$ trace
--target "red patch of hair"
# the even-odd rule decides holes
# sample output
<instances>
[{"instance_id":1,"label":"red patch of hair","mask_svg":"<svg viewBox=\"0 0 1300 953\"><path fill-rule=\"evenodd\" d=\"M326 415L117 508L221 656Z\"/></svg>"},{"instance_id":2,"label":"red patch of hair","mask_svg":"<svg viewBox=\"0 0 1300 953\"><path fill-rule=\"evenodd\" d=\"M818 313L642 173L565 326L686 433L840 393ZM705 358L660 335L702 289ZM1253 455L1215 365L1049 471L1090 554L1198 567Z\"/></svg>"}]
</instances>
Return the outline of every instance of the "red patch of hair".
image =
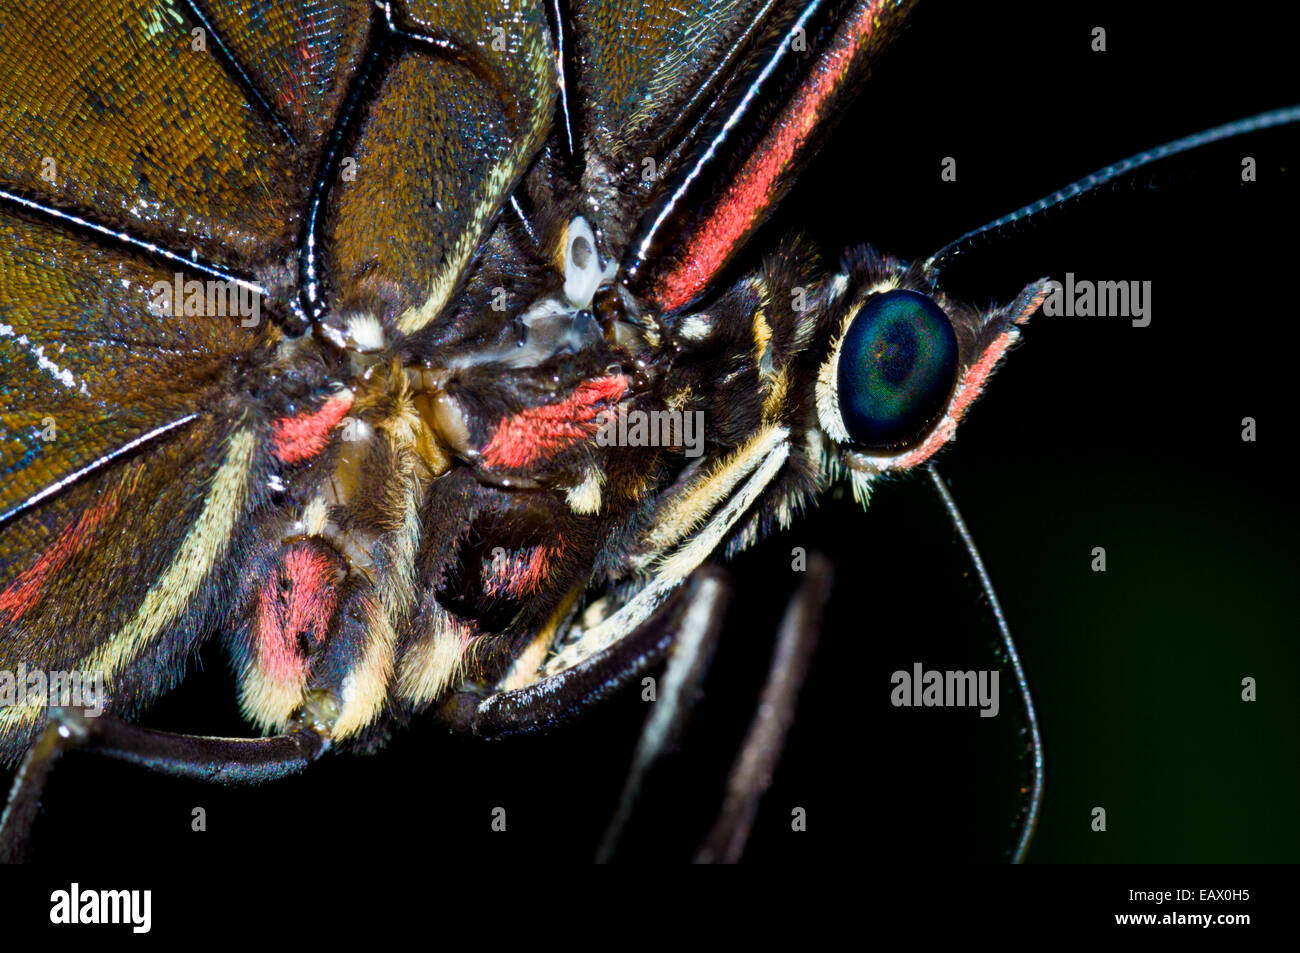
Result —
<instances>
[{"instance_id":1,"label":"red patch of hair","mask_svg":"<svg viewBox=\"0 0 1300 953\"><path fill-rule=\"evenodd\" d=\"M993 340L980 356L979 360L968 368L963 375L946 415L922 445L904 456L893 465L898 468L910 468L924 462L952 437L966 410L981 393L989 377L1011 345L1019 336L1018 330L1010 328ZM1044 283L1032 294L1022 297L1019 302L1020 309L1013 319L1014 324L1024 324L1042 304L1048 294Z\"/></svg>"},{"instance_id":2,"label":"red patch of hair","mask_svg":"<svg viewBox=\"0 0 1300 953\"><path fill-rule=\"evenodd\" d=\"M481 459L487 466L516 469L528 466L591 437L601 428L612 413L611 405L619 400L629 387L627 377L621 374L596 379L579 385L570 396L560 401L526 409L516 414L502 418L482 452Z\"/></svg>"},{"instance_id":3,"label":"red patch of hair","mask_svg":"<svg viewBox=\"0 0 1300 953\"><path fill-rule=\"evenodd\" d=\"M550 575L551 566L565 551L562 537L555 545L538 545L525 550L519 555L508 558L493 566L484 584L485 593L492 596L502 595L521 597L533 594L544 588Z\"/></svg>"},{"instance_id":4,"label":"red patch of hair","mask_svg":"<svg viewBox=\"0 0 1300 953\"><path fill-rule=\"evenodd\" d=\"M255 628L259 664L269 677L277 681L297 681L306 675L306 661L300 649L299 637L305 635L313 648L322 645L337 605L337 591L333 582L339 560L317 544L304 542L293 545L282 553L278 567L261 588Z\"/></svg>"},{"instance_id":5,"label":"red patch of hair","mask_svg":"<svg viewBox=\"0 0 1300 953\"><path fill-rule=\"evenodd\" d=\"M967 408L980 394L988 378L1018 334L1017 330L1011 329L1001 334L985 349L978 362L970 366L963 375L946 415L922 444L898 460L893 466L900 468L910 468L924 462L952 437Z\"/></svg>"},{"instance_id":6,"label":"red patch of hair","mask_svg":"<svg viewBox=\"0 0 1300 953\"><path fill-rule=\"evenodd\" d=\"M277 419L273 425L273 450L276 457L284 463L298 463L316 456L327 446L330 431L340 422L352 405L353 396L349 391L328 400L321 408L313 412Z\"/></svg>"}]
</instances>

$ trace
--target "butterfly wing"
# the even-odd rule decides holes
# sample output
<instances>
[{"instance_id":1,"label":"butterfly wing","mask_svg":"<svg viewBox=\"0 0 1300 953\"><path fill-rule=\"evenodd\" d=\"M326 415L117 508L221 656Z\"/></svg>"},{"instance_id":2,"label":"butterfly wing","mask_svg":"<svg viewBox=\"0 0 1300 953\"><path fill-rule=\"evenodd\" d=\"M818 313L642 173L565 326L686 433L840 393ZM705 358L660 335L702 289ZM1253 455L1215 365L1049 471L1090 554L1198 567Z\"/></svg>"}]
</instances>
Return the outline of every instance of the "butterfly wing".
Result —
<instances>
[{"instance_id":1,"label":"butterfly wing","mask_svg":"<svg viewBox=\"0 0 1300 953\"><path fill-rule=\"evenodd\" d=\"M382 290L391 320L448 292L550 121L546 84L551 60L538 9L505 4L488 19L506 26L498 49L468 8L412 5L413 25L435 41L394 44L382 62L373 47L384 12L370 4L263 0L192 5L141 0L112 4L21 1L0 13L0 151L0 366L5 388L0 455L0 670L102 672L113 711L135 710L179 677L182 661L225 617L245 572L279 542L260 526L280 463L301 462L325 446L318 438L286 455L275 424L314 413L329 391L324 371L277 364L282 337L271 320L159 311L159 287L223 274L260 288L272 315L288 312L305 213L315 193L328 192L323 219L340 303ZM18 705L0 713L0 751L17 756L44 716L38 705ZM347 189L323 189L319 176L339 171L321 158L345 138L360 171Z\"/></svg>"},{"instance_id":2,"label":"butterfly wing","mask_svg":"<svg viewBox=\"0 0 1300 953\"><path fill-rule=\"evenodd\" d=\"M310 463L325 450L336 415L321 410L340 381L339 369L283 359L285 339L273 320L291 314L304 241L316 240L333 311L364 307L397 331L416 331L439 312L549 126L555 85L549 36L537 5L408 4L399 23L387 8L359 0L224 0L197 5L149 0L66 4L24 0L0 13L0 151L0 365L6 397L0 422L0 671L103 673L110 710L131 714L180 677L184 659L214 630L232 625L232 607L273 564L287 512L280 497L307 498L325 474ZM261 318L159 309L159 288L214 277L263 291ZM0 754L15 758L44 720L39 703L0 711ZM17 690L34 703L35 681Z\"/></svg>"},{"instance_id":3,"label":"butterfly wing","mask_svg":"<svg viewBox=\"0 0 1300 953\"><path fill-rule=\"evenodd\" d=\"M912 2L805 0L733 0L646 4L595 0L574 5L577 91L570 95L589 186L612 176L629 202L608 240L627 250L622 262L635 290L661 309L675 309L697 296L738 251L790 185L798 168L821 140L872 64L911 12Z\"/></svg>"},{"instance_id":4,"label":"butterfly wing","mask_svg":"<svg viewBox=\"0 0 1300 953\"><path fill-rule=\"evenodd\" d=\"M364 310L377 313L404 335L416 335L442 314L495 219L551 126L556 85L553 51L541 5L525 0L490 3L409 3L409 23L401 28L411 39L391 43L362 108L355 136L348 138L352 173L330 191L325 234L329 270L339 290L335 311Z\"/></svg>"},{"instance_id":5,"label":"butterfly wing","mask_svg":"<svg viewBox=\"0 0 1300 953\"><path fill-rule=\"evenodd\" d=\"M0 367L6 391L0 447L5 519L0 526L0 670L99 671L112 683L115 709L149 697L169 683L177 661L195 644L202 622L215 611L223 568L249 496L257 425L236 399L240 374L268 358L273 335L267 327L242 328L238 317L181 319L150 310L154 281L171 282L171 275L139 258L87 244L58 227L0 211ZM0 734L6 754L15 755L42 715L37 707L19 706L0 711Z\"/></svg>"},{"instance_id":6,"label":"butterfly wing","mask_svg":"<svg viewBox=\"0 0 1300 953\"><path fill-rule=\"evenodd\" d=\"M158 287L173 288L179 267L150 252L150 245L248 275L269 250L291 245L297 196L289 142L270 116L259 112L213 54L192 49L188 24L173 6L148 3L62 4L31 1L9 5L0 19L0 136L4 153L0 207L0 367L5 391L0 442L0 671L102 672L110 684L112 708L128 711L166 686L216 610L227 562L248 504L258 423L237 398L242 378L265 364L277 334L265 321L180 315L158 308ZM0 712L0 753L15 757L44 716L38 705L27 703ZM16 689L30 702L41 683L30 679Z\"/></svg>"}]
</instances>

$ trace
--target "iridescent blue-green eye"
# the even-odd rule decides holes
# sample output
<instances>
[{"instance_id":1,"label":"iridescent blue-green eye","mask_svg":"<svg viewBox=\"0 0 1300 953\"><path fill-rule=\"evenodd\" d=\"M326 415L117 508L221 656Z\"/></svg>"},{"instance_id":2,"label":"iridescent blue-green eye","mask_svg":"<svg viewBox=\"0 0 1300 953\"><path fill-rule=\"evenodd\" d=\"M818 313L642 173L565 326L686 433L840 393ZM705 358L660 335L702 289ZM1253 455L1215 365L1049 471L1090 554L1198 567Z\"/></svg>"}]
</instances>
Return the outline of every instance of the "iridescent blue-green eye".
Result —
<instances>
[{"instance_id":1,"label":"iridescent blue-green eye","mask_svg":"<svg viewBox=\"0 0 1300 953\"><path fill-rule=\"evenodd\" d=\"M837 378L839 409L849 435L855 443L868 448L885 449L907 444L919 436L944 408L954 383L958 360L957 339L947 315L927 295L900 289L871 297L854 317L842 343Z\"/></svg>"}]
</instances>

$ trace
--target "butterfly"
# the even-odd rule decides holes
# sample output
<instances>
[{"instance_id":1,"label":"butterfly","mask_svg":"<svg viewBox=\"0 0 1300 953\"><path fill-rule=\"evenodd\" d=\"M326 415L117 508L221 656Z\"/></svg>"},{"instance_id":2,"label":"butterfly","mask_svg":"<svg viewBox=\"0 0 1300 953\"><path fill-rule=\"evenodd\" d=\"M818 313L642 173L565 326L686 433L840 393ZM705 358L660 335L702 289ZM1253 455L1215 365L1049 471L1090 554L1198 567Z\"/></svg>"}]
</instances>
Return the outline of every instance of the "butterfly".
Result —
<instances>
[{"instance_id":1,"label":"butterfly","mask_svg":"<svg viewBox=\"0 0 1300 953\"><path fill-rule=\"evenodd\" d=\"M359 219L340 230L348 211L346 186L356 183L357 202L365 206L365 191L377 164L382 170L395 158L377 147L356 149L356 130L327 136L300 117L300 127L281 130L296 140L323 139L336 153L314 183L307 174L314 202L320 177L329 172L332 183L311 226L304 227L307 242L328 250L319 261L286 255L257 279L272 322L254 328L254 337L284 328L284 340L308 341L306 345L284 345L279 339L264 349L290 353L271 373L254 367L249 372L254 392L275 408L248 436L237 426L220 439L196 438L198 458L214 468L206 479L188 473L185 485L210 488L206 497L194 490L172 496L157 489L143 494L154 500L146 520L138 510L124 509L138 530L163 525L175 530L186 524L164 518L169 500L189 507L201 531L172 542L186 556L168 567L183 565L191 576L171 574L163 569L162 548L139 538L130 540L134 558L154 561L168 585L136 593L151 612L132 616L124 632L136 639L152 622L175 606L173 580L192 578L195 559L212 557L212 525L202 515L211 511L234 519L242 509L212 495L227 484L210 450L218 445L263 480L254 492L249 539L224 544L244 552L245 571L227 570L224 590L199 587L214 603L178 624L174 616L152 633L161 640L150 664L128 679L119 669L111 696L128 706L140 704L179 675L179 660L195 648L197 617L215 629L227 625L226 636L240 674L240 696L246 713L264 730L306 724L327 725L331 740L376 746L385 737L388 717L471 693L454 693L462 678L480 693L493 682L516 685L537 673L515 674L518 659L556 675L605 649L602 640L623 637L655 612L675 586L728 536L735 551L757 536L757 523L744 521L760 493L768 501L767 514L775 522L789 521L781 507L794 508L799 492L782 489L777 473L797 470L787 457L777 461L787 438L757 423L767 408L753 407L729 420L732 406L757 403L766 386L765 404L781 386L781 369L765 366L761 352L754 367L743 366L750 340L758 347L761 325L730 320L736 309L752 318L767 286L742 277L729 286L740 302L724 297L711 299L730 319L716 324L729 329L724 339L710 341L709 308L699 308L677 323L675 348L689 342L714 348L693 372L688 359L663 376L673 386L702 392L715 372L721 383L713 402L704 402L706 435L709 427L722 428L720 445L728 447L739 476L716 491L722 499L699 503L700 488L710 481L679 480L726 459L716 449L699 462L676 459L669 471L679 468L675 508L670 493L638 490L645 454L609 454L607 459L592 448L598 427L628 394L664 388L662 381L637 379L637 371L653 374L655 360L642 361L648 372L625 354L615 373L609 371L609 350L657 353L647 338L666 331L656 315L681 309L689 313L710 291L694 287L691 265L705 253L676 257L609 255L610 248L659 250L657 221L671 222L676 235L690 230L695 209L685 198L661 220L622 222L618 214L602 219L600 210L583 205L600 191L599 175L589 156L580 174L566 168L575 157L562 147L570 138L579 143L584 109L564 106L554 115L574 118L571 124L554 122L542 156L523 180L526 188L504 189L479 228L486 229L493 214L492 236L476 259L449 230L438 233L441 246L423 237L408 248L400 243L384 254L426 256L425 264L366 257L348 244L361 235L398 231L410 223L381 220L380 228L368 231ZM344 43L340 54L359 56L380 42L375 35L411 34L401 42L426 51L416 55L387 48L383 64L341 93L337 84L324 93L318 86L317 101L334 95L344 116L353 105L362 114L366 104L383 97L385 83L397 83L417 63L446 61L455 75L473 76L476 109L500 108L491 135L473 145L493 147L503 166L520 163L530 116L552 115L526 100L522 105L498 89L494 97L483 93L494 86L493 71L506 68L492 61L494 33L482 34L479 44L469 43L453 31L418 33L402 18L403 10L384 6L365 42ZM88 536L100 538L99 521L117 519L118 498L141 494L138 482L117 484L105 491L101 472L117 458L69 485L68 494L95 483L95 496L104 501L85 522L48 530L54 554L38 565L66 569L67 559L99 556L119 567L121 585L139 587L149 571L121 571L118 552L107 555L80 541ZM562 601L578 584L586 592L592 575L602 571L616 590L635 568L640 581L613 595L624 606L603 622L579 627ZM402 572L392 572L393 560L433 561L415 574L424 595L409 630L392 633L389 660L374 634L385 627L375 619L412 600L403 589ZM823 295L811 312L827 316L835 278L818 286L794 284L810 271L803 252L783 249L761 282L775 282L791 293L796 286ZM460 203L454 188L428 197L437 222L452 221L472 232L481 207ZM434 290L463 283L457 291L469 304L432 306L427 299L412 305L414 293L394 276L424 283L429 272ZM790 30L802 25L814 49L819 35L834 34L818 5L791 11L784 22ZM583 517L621 509L609 501L621 492L623 517L637 529L605 526L597 533L584 527ZM579 15L570 43L577 43L579 69L593 57L599 62L599 40L593 40ZM384 498L394 486L419 486L441 502L420 506ZM887 279L887 262L861 255L842 274ZM446 279L426 262L493 262L463 278ZM695 147L681 149L682 169L706 156L715 128L706 122ZM684 177L655 169L646 192L661 198L680 185ZM31 598L33 572L29 542L22 553L30 559L14 575L25 575L10 602ZM640 282L665 296L658 309L644 308L640 296L618 290ZM300 363L294 349L319 346L323 354L343 352L349 374L330 367L329 360L314 353ZM413 429L406 458L395 450L374 450L402 427ZM559 85L552 76L537 85L561 97L579 97L584 87L577 79ZM577 198L555 194L555 183L577 174L587 190ZM173 483L166 468L137 466L131 480L150 479ZM877 442L894 456L899 442L916 437L875 433L864 439ZM917 410L923 431L948 416L941 406ZM329 272L349 271L357 285L339 297ZM51 611L73 615L86 610L65 592ZM392 112L374 112L375 121L393 118L413 97L394 93ZM596 109L622 108L601 98L607 94L599 82L588 85ZM412 693L403 704L380 689L386 679ZM801 366L788 379L808 386L819 374ZM547 629L546 618L561 617L548 637L559 644L539 646L537 635ZM628 286L606 278L613 257L628 278ZM274 471L258 469L250 462L268 453L278 462ZM771 51L797 53L794 33L784 45L769 39ZM643 158L636 154L632 183L646 183ZM532 17L535 38L545 46L544 17ZM538 240L532 256L502 251L506 245L530 248L529 241ZM225 236L211 244L214 249L238 247L238 236ZM564 26L546 25L557 47L564 44ZM188 434L210 418L186 420L175 428ZM253 167L253 179L276 172L273 162ZM866 433L879 422L861 419L852 425L857 433ZM1018 302L1022 311L1037 302L1041 287ZM970 341L955 342L969 352L955 362L971 368ZM222 37L215 13L209 10L209 34ZM726 249L716 255L720 272L732 266ZM816 454L805 453L799 466L815 471ZM668 556L678 544L687 557L674 566ZM938 318L925 325L925 314L907 312L926 327L943 327ZM550 270L531 270L531 263L549 258ZM528 56L511 58L511 70L531 61ZM274 116L276 100L267 96L264 111ZM355 180L349 180L347 159L356 159ZM505 45L515 52L517 38L507 31ZM532 58L535 69L544 71L546 56ZM223 344L207 343L209 353L220 356ZM618 195L645 187L621 184ZM171 430L150 437L150 443L168 438ZM529 502L516 511L514 501L523 496ZM313 322L311 334L292 334ZM779 345L781 328L768 325ZM493 307L504 291L504 311ZM541 717L535 710L523 709L528 719ZM135 431L127 443L153 431ZM279 92L292 102L299 91ZM749 456L736 452L737 446L750 446ZM231 47L230 62L244 62ZM419 546L403 557L400 546ZM466 163L482 175L482 162ZM422 314L437 330L424 330ZM289 632L308 618L305 631ZM752 442L766 432L771 443ZM289 247L280 237L266 244ZM950 388L939 395L951 404ZM593 572L603 559L613 564ZM87 231L89 218L74 226ZM149 604L148 592L162 593ZM423 430L408 419L419 416Z\"/></svg>"}]
</instances>

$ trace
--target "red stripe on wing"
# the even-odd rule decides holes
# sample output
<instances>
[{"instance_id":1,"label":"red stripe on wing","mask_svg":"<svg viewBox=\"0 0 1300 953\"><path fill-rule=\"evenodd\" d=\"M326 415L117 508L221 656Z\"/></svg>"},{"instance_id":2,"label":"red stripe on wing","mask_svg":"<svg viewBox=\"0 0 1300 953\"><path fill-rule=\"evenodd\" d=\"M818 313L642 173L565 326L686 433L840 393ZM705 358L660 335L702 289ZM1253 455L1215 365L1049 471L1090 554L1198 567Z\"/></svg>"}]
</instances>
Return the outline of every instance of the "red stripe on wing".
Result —
<instances>
[{"instance_id":1,"label":"red stripe on wing","mask_svg":"<svg viewBox=\"0 0 1300 953\"><path fill-rule=\"evenodd\" d=\"M35 563L15 578L0 595L0 622L7 623L18 619L36 604L49 578L67 566L76 555L90 546L104 523L118 512L122 496L128 494L133 487L119 495L120 487L108 493L83 512L75 524L65 527L53 544L45 550Z\"/></svg>"},{"instance_id":2,"label":"red stripe on wing","mask_svg":"<svg viewBox=\"0 0 1300 953\"><path fill-rule=\"evenodd\" d=\"M860 53L870 41L882 19L884 9L893 5L889 0L871 0L858 4L819 57L808 77L784 108L774 125L728 186L701 229L691 237L676 265L658 280L649 295L662 310L671 310L689 302L704 289L778 197L785 174L794 166L811 135L826 118L826 111L835 93L842 89Z\"/></svg>"}]
</instances>

